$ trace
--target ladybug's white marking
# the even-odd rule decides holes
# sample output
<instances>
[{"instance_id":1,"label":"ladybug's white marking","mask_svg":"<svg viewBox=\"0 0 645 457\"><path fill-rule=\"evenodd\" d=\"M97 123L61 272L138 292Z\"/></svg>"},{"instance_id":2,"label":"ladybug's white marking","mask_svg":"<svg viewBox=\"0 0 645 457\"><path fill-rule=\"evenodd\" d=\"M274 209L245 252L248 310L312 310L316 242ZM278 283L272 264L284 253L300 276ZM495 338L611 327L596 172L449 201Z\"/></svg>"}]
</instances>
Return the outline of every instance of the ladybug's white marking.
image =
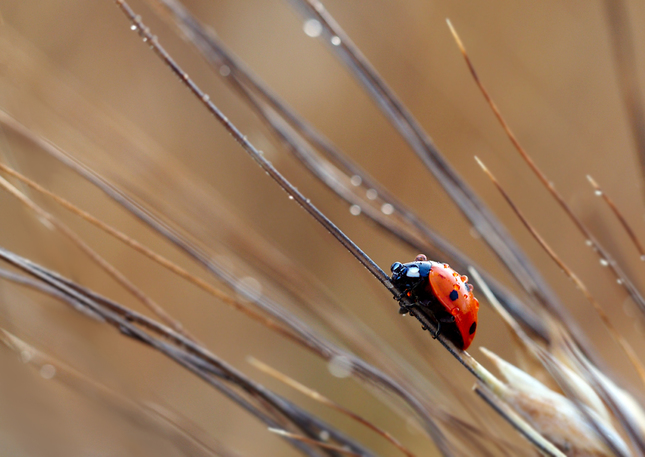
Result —
<instances>
[{"instance_id":1,"label":"ladybug's white marking","mask_svg":"<svg viewBox=\"0 0 645 457\"><path fill-rule=\"evenodd\" d=\"M406 276L409 277L420 277L419 268L415 266L411 266L413 267L409 267Z\"/></svg>"}]
</instances>

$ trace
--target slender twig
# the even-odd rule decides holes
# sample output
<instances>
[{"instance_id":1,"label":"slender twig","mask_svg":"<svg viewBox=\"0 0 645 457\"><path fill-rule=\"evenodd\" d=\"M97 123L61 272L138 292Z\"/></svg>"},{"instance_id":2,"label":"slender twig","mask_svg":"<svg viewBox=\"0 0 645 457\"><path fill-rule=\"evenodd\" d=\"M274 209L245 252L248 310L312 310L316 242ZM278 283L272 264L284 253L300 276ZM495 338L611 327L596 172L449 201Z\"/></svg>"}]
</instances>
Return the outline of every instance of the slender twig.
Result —
<instances>
[{"instance_id":1,"label":"slender twig","mask_svg":"<svg viewBox=\"0 0 645 457\"><path fill-rule=\"evenodd\" d=\"M603 442L611 451L616 457L629 457L631 454L622 440L615 431L607 429L607 426L600 420L598 415L590 413L589 409L576 393L576 388L573 384L572 380L568 378L560 367L560 362L550 353L541 348L537 348L537 354L540 361L548 370L551 375L556 381L565 394L576 406L587 422L594 430ZM588 372L584 376L589 384L595 387L595 391L611 406L611 402L617 398L612 395L608 395L603 386L600 385L593 375ZM575 348L571 347L567 349L570 360L578 366L579 372L585 362L584 357ZM636 446L641 446L637 448L640 456L643 456L642 449L642 443L643 437L641 433L638 439L633 441ZM629 436L633 430L633 425L623 427ZM620 418L621 414L619 413L615 415Z\"/></svg>"},{"instance_id":2,"label":"slender twig","mask_svg":"<svg viewBox=\"0 0 645 457\"><path fill-rule=\"evenodd\" d=\"M548 285L500 222L443 156L430 137L347 35L319 0L289 0L306 18L314 18L320 23L325 33L321 34L320 38L330 45L329 49L338 56L358 80L423 163L443 187L446 193L469 220L477 231L524 289L540 303L568 324L581 342L584 337L577 329L577 324L568 314Z\"/></svg>"},{"instance_id":3,"label":"slender twig","mask_svg":"<svg viewBox=\"0 0 645 457\"><path fill-rule=\"evenodd\" d=\"M371 422L310 388L289 377L283 373L252 357L248 359L251 364L258 369L309 397L325 405L338 411L365 426L384 438L391 443L407 456L414 457L414 454L404 446L388 432L378 427Z\"/></svg>"},{"instance_id":4,"label":"slender twig","mask_svg":"<svg viewBox=\"0 0 645 457\"><path fill-rule=\"evenodd\" d=\"M164 48L159 44L158 39L142 22L140 16L136 15L125 0L115 0L117 5L130 21L139 35L164 62L180 79L183 84L201 101L206 108L242 147L257 164L291 197L320 224L366 268L389 290L396 296L398 292L391 283L387 274L368 256L294 186L281 174L247 138L224 114L192 80L186 72L181 68Z\"/></svg>"},{"instance_id":5,"label":"slender twig","mask_svg":"<svg viewBox=\"0 0 645 457\"><path fill-rule=\"evenodd\" d=\"M641 457L645 456L645 438L641 425L642 409L636 400L619 387L604 374L595 367L569 340L565 338L563 346L569 359L574 362L578 371L594 389L611 411L629 438L637 455ZM565 393L572 394L576 391L574 387L569 387L570 383L558 369L560 363L550 354L542 351L541 358L556 370L551 371ZM613 439L587 412L583 409L584 414L611 449L616 449L615 454L619 456L627 456L629 451L623 452L617 449L623 447ZM579 409L581 409L581 400L573 395L569 398L575 401ZM630 401L626 401L629 396ZM634 409L633 404L637 405Z\"/></svg>"},{"instance_id":6,"label":"slender twig","mask_svg":"<svg viewBox=\"0 0 645 457\"><path fill-rule=\"evenodd\" d=\"M360 216L368 218L379 227L411 247L417 252L423 252L433 258L448 262L458 271L462 271L475 263L454 245L439 235L360 166L355 163L275 94L232 53L213 32L205 27L177 0L148 0L153 6L162 9L162 17L166 19L171 16L171 22L198 51L218 76L234 90L257 114L260 118L296 158L315 176L339 197L349 204L361 207ZM535 311L520 300L489 274L480 268L487 281L500 300L515 317L529 327L543 339L548 339L548 335ZM226 66L225 73L219 70Z\"/></svg>"},{"instance_id":7,"label":"slender twig","mask_svg":"<svg viewBox=\"0 0 645 457\"><path fill-rule=\"evenodd\" d=\"M213 103L210 99L182 69L159 43L157 38L142 22L140 17L136 15L125 0L114 0L132 24L134 29L150 47L193 93L226 129L243 148L276 182L340 242L345 247L396 297L402 299L403 303L409 307L410 313L422 322L424 328L433 331L437 329L433 318L428 311L409 302L405 297L401 298L398 290L393 285L386 274L352 241L312 204L285 178L281 175ZM486 383L491 375L466 352L457 348L441 334L437 338L445 348L467 368L474 375ZM442 446L442 441L440 437L437 445ZM443 453L450 453L446 447Z\"/></svg>"},{"instance_id":8,"label":"slender twig","mask_svg":"<svg viewBox=\"0 0 645 457\"><path fill-rule=\"evenodd\" d=\"M199 430L201 436L197 436L175 421L166 413L149 405L135 401L78 371L59 360L27 343L13 334L4 329L0 328L0 342L13 351L20 354L22 361L27 363L39 370L46 366L52 366L55 371L54 379L59 382L85 394L93 399L100 399L111 408L121 413L124 418L132 420L138 424L142 421L156 433L166 437L175 435L173 439L179 449L192 455L207 455L225 457L239 457L239 455L228 449L208 435ZM31 280L44 287L49 287L37 281ZM0 274L6 272L0 268Z\"/></svg>"},{"instance_id":9,"label":"slender twig","mask_svg":"<svg viewBox=\"0 0 645 457\"><path fill-rule=\"evenodd\" d=\"M52 199L58 204L132 248L173 273L208 293L214 297L258 322L301 345L306 346L305 341L270 318L259 314L244 303L234 298L200 278L190 273L178 265L150 249L106 223L98 219L62 198L0 162L0 170L14 177L36 191Z\"/></svg>"},{"instance_id":10,"label":"slender twig","mask_svg":"<svg viewBox=\"0 0 645 457\"><path fill-rule=\"evenodd\" d=\"M599 316L612 337L621 347L625 353L644 384L645 384L645 370L636 353L633 348L613 325L611 321L600 305L591 294L584 283L560 258L537 231L529 222L500 184L479 158L475 157L476 161L498 190L516 215L538 243L550 257L583 294L587 300L592 306Z\"/></svg>"},{"instance_id":11,"label":"slender twig","mask_svg":"<svg viewBox=\"0 0 645 457\"><path fill-rule=\"evenodd\" d=\"M613 448L619 446L614 441L611 430L606 429L593 417L589 413L585 404L576 393L576 389L570 386L571 382L566 379L569 375L562 370L560 363L556 361L539 345L527 335L514 319L497 300L475 269L470 269L469 273L479 282L481 291L487 296L491 304L530 352L530 354L538 360L562 389L584 417L588 424L594 428L603 441ZM592 371L595 375L596 370L571 342L570 338L564 333L560 333L554 340L570 342L564 345L566 351L562 358L570 362L566 366L578 365L577 371L594 390L601 396L614 400L613 396L598 382L598 378L588 372ZM630 423L625 421L625 414L626 410L619 407L616 415L631 437L634 426ZM554 330L559 328L556 323ZM610 400L605 403L611 404Z\"/></svg>"},{"instance_id":12,"label":"slender twig","mask_svg":"<svg viewBox=\"0 0 645 457\"><path fill-rule=\"evenodd\" d=\"M640 260L645 261L645 251L638 238L621 212L613 201L593 178L589 175L587 175L587 179L594 189L597 196L601 196L602 198L609 207L619 222L636 248L640 256Z\"/></svg>"},{"instance_id":13,"label":"slender twig","mask_svg":"<svg viewBox=\"0 0 645 457\"><path fill-rule=\"evenodd\" d=\"M276 414L287 420L309 436L318 436L321 431L325 430L337 441L365 455L372 455L369 451L337 430L248 378L228 364L211 353L206 349L168 327L82 287L65 278L11 252L0 247L0 258L61 292L77 305L86 306L93 312L104 318L105 322L119 330L124 335L134 339L159 351L195 374L230 398L270 427L282 427L274 418ZM292 441L292 444L309 455L314 455L301 443ZM237 392L237 388L259 403L259 407ZM151 330L161 339L143 330Z\"/></svg>"},{"instance_id":14,"label":"slender twig","mask_svg":"<svg viewBox=\"0 0 645 457\"><path fill-rule=\"evenodd\" d=\"M30 199L2 177L0 177L0 187L5 190L40 217L46 220L72 242L94 262L98 265L110 276L120 284L163 321L177 331L194 340L195 339L188 331L184 329L180 322L171 316L158 304L136 286L122 273L101 256L75 233L64 224L51 214L46 211Z\"/></svg>"},{"instance_id":15,"label":"slender twig","mask_svg":"<svg viewBox=\"0 0 645 457\"><path fill-rule=\"evenodd\" d=\"M615 64L619 89L621 93L633 139L637 157L640 167L642 191L645 177L645 111L643 107L643 100L638 68L637 64L639 55L636 51L628 3L624 0L603 0L612 49L611 49Z\"/></svg>"},{"instance_id":16,"label":"slender twig","mask_svg":"<svg viewBox=\"0 0 645 457\"><path fill-rule=\"evenodd\" d=\"M573 211L564 198L556 189L554 185L540 169L527 152L521 145L481 81L471 61L459 36L449 20L448 25L476 84L514 147L542 184L549 192L585 239L586 245L592 248L598 255L602 264L609 267L620 285L622 285L641 310L645 314L645 299L609 253L597 240L590 230Z\"/></svg>"},{"instance_id":17,"label":"slender twig","mask_svg":"<svg viewBox=\"0 0 645 457\"><path fill-rule=\"evenodd\" d=\"M482 385L478 384L474 389L477 394L490 406L504 418L524 437L543 454L552 457L565 457L565 455L550 442L546 439L532 427L522 418L506 403L502 401L495 395Z\"/></svg>"},{"instance_id":18,"label":"slender twig","mask_svg":"<svg viewBox=\"0 0 645 457\"><path fill-rule=\"evenodd\" d=\"M421 399L425 395L408 386L404 386L395 379L350 353L339 348L318 336L303 322L296 318L294 314L285 310L276 302L267 296L254 297L254 303L306 342L306 348L323 359L328 361L335 357L344 357L351 363L352 369L351 374L361 381L400 398L416 413L428 435L434 440L445 455L452 455L445 437L436 423L434 414ZM140 204L104 178L62 149L35 134L0 109L0 122L53 157L90 182L131 213L182 250L228 286L234 290L239 279L227 269L214 262L212 254L188 238L180 231Z\"/></svg>"},{"instance_id":19,"label":"slender twig","mask_svg":"<svg viewBox=\"0 0 645 457\"><path fill-rule=\"evenodd\" d=\"M269 432L274 433L281 436L300 441L327 449L342 453L346 455L357 457L363 457L364 454L357 453L350 450L344 447L328 443L318 440L313 439L300 435L285 431L285 430L270 427L268 430Z\"/></svg>"}]
</instances>

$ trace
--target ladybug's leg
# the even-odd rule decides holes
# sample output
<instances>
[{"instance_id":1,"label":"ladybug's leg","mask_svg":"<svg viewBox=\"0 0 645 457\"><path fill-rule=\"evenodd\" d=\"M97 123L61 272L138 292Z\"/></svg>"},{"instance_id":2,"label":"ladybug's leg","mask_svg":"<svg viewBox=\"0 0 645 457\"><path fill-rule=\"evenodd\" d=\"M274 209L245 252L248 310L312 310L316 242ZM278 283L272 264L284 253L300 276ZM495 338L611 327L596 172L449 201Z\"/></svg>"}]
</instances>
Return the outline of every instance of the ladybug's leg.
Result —
<instances>
[{"instance_id":1,"label":"ladybug's leg","mask_svg":"<svg viewBox=\"0 0 645 457\"><path fill-rule=\"evenodd\" d=\"M410 293L415 289L421 284L423 283L423 278L411 286L407 288L399 293L399 294L394 296L394 299L398 301L400 306L399 310L399 314L404 315L409 313L408 306L402 302L403 297L407 297L415 301L416 301L416 297L413 299Z\"/></svg>"},{"instance_id":2,"label":"ladybug's leg","mask_svg":"<svg viewBox=\"0 0 645 457\"><path fill-rule=\"evenodd\" d=\"M430 331L432 338L435 339L439 336L441 328L441 321L437 320L436 323L437 321L436 331L434 332Z\"/></svg>"},{"instance_id":3,"label":"ladybug's leg","mask_svg":"<svg viewBox=\"0 0 645 457\"><path fill-rule=\"evenodd\" d=\"M447 317L441 317L437 319L436 318L437 326L436 331L434 332L430 332L432 335L433 339L435 339L439 336L441 328L441 324L442 322L447 323L453 323L455 322L455 318L454 316L451 316Z\"/></svg>"}]
</instances>

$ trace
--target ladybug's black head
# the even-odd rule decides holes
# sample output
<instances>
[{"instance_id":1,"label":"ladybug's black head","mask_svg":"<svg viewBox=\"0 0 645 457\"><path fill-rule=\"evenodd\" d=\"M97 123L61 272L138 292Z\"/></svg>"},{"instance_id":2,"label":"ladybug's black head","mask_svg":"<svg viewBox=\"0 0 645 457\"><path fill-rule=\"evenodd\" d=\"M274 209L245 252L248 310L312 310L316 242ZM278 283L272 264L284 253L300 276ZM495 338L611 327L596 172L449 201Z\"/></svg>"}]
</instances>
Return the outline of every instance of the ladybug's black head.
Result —
<instances>
[{"instance_id":1,"label":"ladybug's black head","mask_svg":"<svg viewBox=\"0 0 645 457\"><path fill-rule=\"evenodd\" d=\"M391 279L393 284L402 292L405 293L410 291L423 282L428 276L431 267L430 262L419 261L404 264L397 262L393 263L391 267L392 275Z\"/></svg>"}]
</instances>

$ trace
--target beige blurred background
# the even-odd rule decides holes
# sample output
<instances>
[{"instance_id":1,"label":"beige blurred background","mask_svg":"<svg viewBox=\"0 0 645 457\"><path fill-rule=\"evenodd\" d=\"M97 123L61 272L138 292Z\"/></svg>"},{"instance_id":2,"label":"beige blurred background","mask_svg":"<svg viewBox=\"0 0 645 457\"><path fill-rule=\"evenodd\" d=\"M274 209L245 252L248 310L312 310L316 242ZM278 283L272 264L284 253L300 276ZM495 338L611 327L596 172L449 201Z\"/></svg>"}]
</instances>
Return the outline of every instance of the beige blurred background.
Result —
<instances>
[{"instance_id":1,"label":"beige blurred background","mask_svg":"<svg viewBox=\"0 0 645 457\"><path fill-rule=\"evenodd\" d=\"M604 2L464 2L372 0L324 2L330 12L430 134L447 159L506 225L592 340L605 341L608 337L584 300L526 232L473 161L479 155L551 245L585 282L635 347L644 347L637 311L513 149L474 84L444 21L449 17L460 34L481 77L519 139L571 205L619 261L637 285L642 286L642 262L613 217L594 195L585 177L590 173L616 201L638 235L643 233L643 182L618 84ZM403 355L409 353L392 321L398 318L393 301L362 267L282 192L245 154L138 37L112 1L0 1L0 108L187 228L242 277L263 277L243 264L249 249L234 233L269 242L296 273L311 274L335 300ZM303 34L303 19L284 2L261 0L229 1L193 1L185 2L270 87L437 230L521 296L521 291L487 247L472 234L468 223L358 85L322 43ZM171 408L244 455L297 455L283 441L199 380L162 357L50 299L2 283L2 325L30 343L127 396ZM331 377L324 363L189 286L88 225L38 198L176 317L217 354L247 374L352 433L382 455L398 455L393 448L356 425L265 376L245 362L251 354L386 427L422 456L433 451L428 439L351 380ZM60 442L60 455L180 455L178 450L134 419L129 422L110 405L32 373L3 351L4 396L18 401L1 412L5 455L56 455L24 446L29 427L40 431L43 442ZM392 261L411 261L415 254L349 211L347 206L316 181L273 140L264 127L188 46L142 2L132 1L132 6L186 71L271 162L387 272ZM203 277L203 271L83 180L11 133L0 132L3 159L34 179ZM0 238L2 245L140 310L140 306L65 240L3 193ZM500 320L482 300L479 331L472 352L482 345L512 360L508 334ZM627 2L639 80L643 74L645 10L639 2ZM436 345L427 347L437 365L476 402L481 402L468 389L473 381ZM636 378L612 342L596 347L629 387ZM336 342L335 333L287 301L285 306ZM412 353L409 361L433 383L434 368Z\"/></svg>"}]
</instances>

